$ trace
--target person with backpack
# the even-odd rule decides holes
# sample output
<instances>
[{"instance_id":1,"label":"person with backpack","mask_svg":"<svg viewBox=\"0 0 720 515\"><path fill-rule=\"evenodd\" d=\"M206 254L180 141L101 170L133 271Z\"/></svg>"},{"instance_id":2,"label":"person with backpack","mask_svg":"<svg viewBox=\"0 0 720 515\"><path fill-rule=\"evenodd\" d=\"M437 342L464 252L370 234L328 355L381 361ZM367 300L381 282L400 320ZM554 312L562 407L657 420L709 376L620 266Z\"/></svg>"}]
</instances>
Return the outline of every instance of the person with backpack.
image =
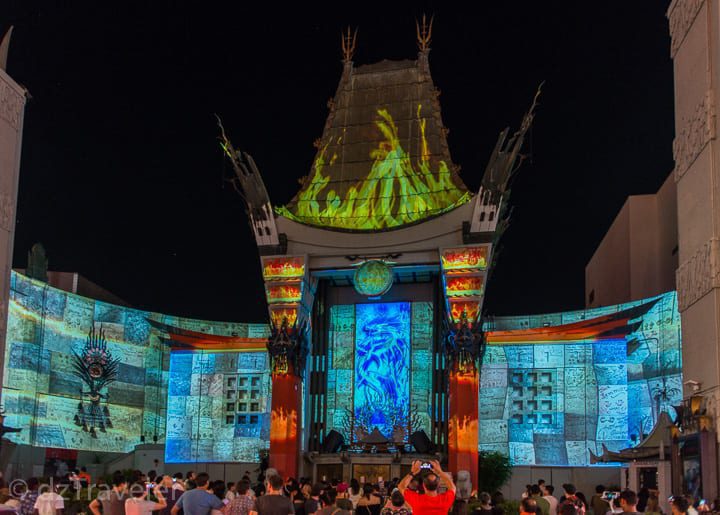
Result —
<instances>
[{"instance_id":1,"label":"person with backpack","mask_svg":"<svg viewBox=\"0 0 720 515\"><path fill-rule=\"evenodd\" d=\"M565 495L563 500L558 507L558 514L569 512L571 510L563 510L563 506L573 506L575 515L585 515L587 509L585 503L578 497L576 487L572 484L568 483L563 485Z\"/></svg>"}]
</instances>

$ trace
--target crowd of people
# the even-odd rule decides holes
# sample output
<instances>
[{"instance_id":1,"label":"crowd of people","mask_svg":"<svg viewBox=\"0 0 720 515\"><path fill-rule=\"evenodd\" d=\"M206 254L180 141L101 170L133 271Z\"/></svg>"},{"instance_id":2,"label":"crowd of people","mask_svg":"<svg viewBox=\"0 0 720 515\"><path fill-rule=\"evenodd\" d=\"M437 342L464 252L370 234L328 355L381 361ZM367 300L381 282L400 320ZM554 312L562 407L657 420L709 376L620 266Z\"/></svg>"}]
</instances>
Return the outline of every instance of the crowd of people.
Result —
<instances>
[{"instance_id":1,"label":"crowd of people","mask_svg":"<svg viewBox=\"0 0 720 515\"><path fill-rule=\"evenodd\" d=\"M637 493L628 489L617 491L608 490L604 485L597 485L589 502L583 493L578 491L573 484L563 484L562 496L556 498L554 486L546 484L544 480L539 480L537 484L527 485L521 499L520 515L611 515L644 513L646 515L671 515L663 513L657 493L644 488ZM668 498L672 515L698 515L698 512L720 512L720 498L709 504L700 499L696 499L689 495L673 497ZM484 515L502 515L488 513Z\"/></svg>"},{"instance_id":2,"label":"crowd of people","mask_svg":"<svg viewBox=\"0 0 720 515\"><path fill-rule=\"evenodd\" d=\"M74 491L98 492L86 508L93 515L407 515L411 514L448 515L508 515L508 505L501 493L473 492L466 496L456 495L457 489L451 474L443 470L437 461L425 462L415 461L406 477L372 483L352 479L349 483L338 479L313 483L309 478L283 478L270 468L253 483L248 471L239 482L211 481L207 473L190 471L186 474L162 475L152 471L146 474L136 471L128 475L116 472L109 485L101 479L94 484L85 470L75 471L67 476L67 482ZM643 513L647 515L672 515L662 513L657 495L649 491L609 491L602 485L597 485L595 494L589 500L571 484L563 484L561 497L556 496L554 487L541 480L536 484L528 485L522 496L519 509L511 510L513 515L610 515ZM65 499L59 492L59 483L49 489L36 478L29 478L19 491L0 482L0 514L12 512L17 515L62 515L65 508ZM702 511L720 511L720 499L710 504L684 495L669 499L673 515L696 515Z\"/></svg>"}]
</instances>

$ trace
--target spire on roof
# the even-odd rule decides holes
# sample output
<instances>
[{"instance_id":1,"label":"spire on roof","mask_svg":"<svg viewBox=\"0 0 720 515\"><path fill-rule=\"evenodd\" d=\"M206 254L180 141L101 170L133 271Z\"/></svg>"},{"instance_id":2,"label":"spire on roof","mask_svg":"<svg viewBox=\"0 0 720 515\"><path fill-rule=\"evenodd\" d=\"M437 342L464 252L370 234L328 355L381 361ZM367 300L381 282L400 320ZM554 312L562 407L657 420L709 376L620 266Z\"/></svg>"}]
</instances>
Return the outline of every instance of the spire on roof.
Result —
<instances>
[{"instance_id":1,"label":"spire on roof","mask_svg":"<svg viewBox=\"0 0 720 515\"><path fill-rule=\"evenodd\" d=\"M356 48L356 43L358 28L355 29L354 34L351 30L350 25L347 28L347 33L343 33L341 41L343 54L343 62L347 63L352 61L353 56Z\"/></svg>"},{"instance_id":2,"label":"spire on roof","mask_svg":"<svg viewBox=\"0 0 720 515\"><path fill-rule=\"evenodd\" d=\"M430 48L430 45L432 37L432 28L434 19L434 15L432 15L428 24L426 16L427 15L423 14L422 21L422 28L420 25L419 21L416 20L416 24L417 40L418 47L421 52L428 52Z\"/></svg>"},{"instance_id":3,"label":"spire on roof","mask_svg":"<svg viewBox=\"0 0 720 515\"><path fill-rule=\"evenodd\" d=\"M9 50L9 47L13 29L12 25L1 39L0 37L0 69L6 70Z\"/></svg>"}]
</instances>

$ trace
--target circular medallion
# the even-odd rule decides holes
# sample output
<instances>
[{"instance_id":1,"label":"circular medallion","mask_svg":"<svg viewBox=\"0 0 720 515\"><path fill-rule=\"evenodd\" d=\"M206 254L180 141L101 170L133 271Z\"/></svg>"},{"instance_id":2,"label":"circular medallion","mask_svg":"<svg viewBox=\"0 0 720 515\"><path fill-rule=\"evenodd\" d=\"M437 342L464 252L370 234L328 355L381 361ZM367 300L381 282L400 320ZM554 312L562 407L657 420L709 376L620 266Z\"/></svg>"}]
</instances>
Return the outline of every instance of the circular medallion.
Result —
<instances>
[{"instance_id":1,"label":"circular medallion","mask_svg":"<svg viewBox=\"0 0 720 515\"><path fill-rule=\"evenodd\" d=\"M374 260L365 262L356 269L353 280L355 290L362 295L367 296L380 296L386 293L392 287L393 281L393 274L391 268L383 262L378 260Z\"/></svg>"}]
</instances>

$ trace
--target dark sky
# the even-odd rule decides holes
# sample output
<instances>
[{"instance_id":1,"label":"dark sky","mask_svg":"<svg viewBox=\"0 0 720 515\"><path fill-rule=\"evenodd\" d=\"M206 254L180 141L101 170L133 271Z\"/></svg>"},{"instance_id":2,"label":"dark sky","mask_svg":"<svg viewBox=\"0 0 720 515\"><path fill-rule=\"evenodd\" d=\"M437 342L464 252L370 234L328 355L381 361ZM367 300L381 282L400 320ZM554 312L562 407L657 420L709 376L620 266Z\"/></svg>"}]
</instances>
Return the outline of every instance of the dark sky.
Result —
<instances>
[{"instance_id":1,"label":"dark sky","mask_svg":"<svg viewBox=\"0 0 720 515\"><path fill-rule=\"evenodd\" d=\"M140 308L200 318L262 322L266 317L256 248L239 197L222 179L231 172L217 144L214 113L221 114L232 141L256 159L275 205L287 202L298 189L297 179L308 173L314 154L313 141L321 135L330 99L341 75L340 30L348 24L359 28L356 64L416 56L414 19L425 11L436 14L430 65L449 132L449 147L467 185L475 191L500 129L517 126L539 82L547 81L527 148L533 154L513 185L514 216L485 301L491 315L533 313L579 308L584 304L584 266L628 195L655 192L672 169L673 79L664 1L649 0L594 3L571 1L471 2L475 5L446 2L336 2L331 10L305 2L293 9L276 2L185 2L164 0L112 2L4 0L0 1L0 32L15 24L8 72L32 92L25 119L14 266L25 267L28 247L38 240L46 246L52 270L78 271Z\"/></svg>"}]
</instances>

